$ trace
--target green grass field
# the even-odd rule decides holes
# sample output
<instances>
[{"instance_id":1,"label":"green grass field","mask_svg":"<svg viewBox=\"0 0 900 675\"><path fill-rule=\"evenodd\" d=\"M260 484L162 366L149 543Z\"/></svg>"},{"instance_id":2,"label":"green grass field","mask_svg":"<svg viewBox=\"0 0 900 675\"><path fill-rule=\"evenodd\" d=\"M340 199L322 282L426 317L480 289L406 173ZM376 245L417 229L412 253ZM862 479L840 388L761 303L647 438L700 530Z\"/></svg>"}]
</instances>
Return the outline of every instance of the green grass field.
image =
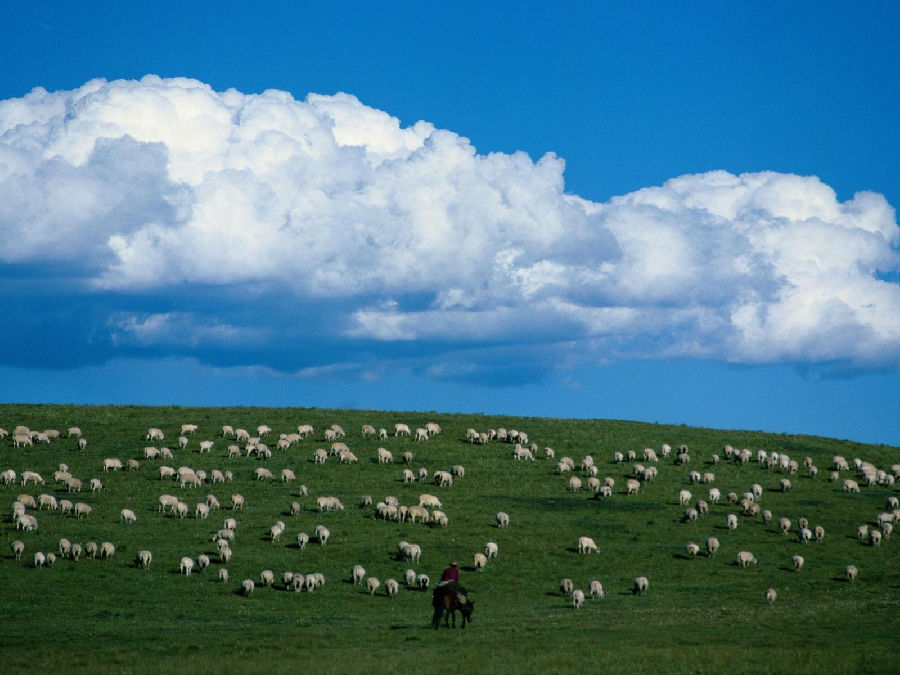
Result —
<instances>
[{"instance_id":1,"label":"green grass field","mask_svg":"<svg viewBox=\"0 0 900 675\"><path fill-rule=\"evenodd\" d=\"M900 673L900 559L896 532L876 547L856 538L860 523L873 527L900 485L866 485L852 465L856 457L888 472L900 461L900 448L821 438L623 422L297 408L218 408L1 405L0 425L11 434L0 442L0 470L15 469L20 479L0 488L3 500L0 600L5 625L0 633L0 673ZM431 627L430 593L405 587L403 573L410 566L436 580L451 557L460 560L463 582L475 604L474 622L464 630ZM449 518L448 528L375 519L373 507L358 507L363 494L377 502L392 494L404 505L416 504L422 491L438 495ZM690 447L689 465L660 457L657 478L629 497L624 489L635 462L613 463L613 452L657 450L665 443ZM37 509L38 531L17 531L11 505L22 493L83 501L95 507L85 519ZM571 493L555 462L564 455L574 459L578 477L583 456L592 455L603 477L615 479L613 497L599 501L586 489ZM269 424L272 458L228 457L220 429L226 424L251 430ZM34 551L56 551L61 536L78 543L112 541L118 550L109 560L59 559L51 568L34 568ZM464 435L469 427L482 431L501 428L524 430L540 449L537 461L515 461L511 443L469 444ZM160 464L233 472L233 482L191 489L158 477ZM773 523L740 515L736 531L726 528L726 513L741 513L724 495L748 491L754 482L764 486L760 506L773 512ZM403 451L415 453L410 468L434 471L461 464L467 472L450 487L402 483ZM336 422L360 463L312 462L315 448L328 448L322 432ZM211 536L232 515L239 521L226 584L217 580L219 561ZM757 448L787 454L801 464L788 493L778 491L785 474L756 463ZM350 568L360 562L371 576L400 580L398 596L372 595L350 582ZM714 485L724 498L695 522L685 522L677 494L684 487L703 500ZM279 582L284 571L324 573L327 583L315 592L288 592ZM586 593L591 579L601 580L607 597L587 600L577 612L558 587L565 576ZM62 431L61 439L15 449L11 433L16 425ZM406 422L413 431L433 420L444 432L424 442L392 435L394 422ZM158 496L173 493L190 506L186 520L158 512ZM286 450L275 450L277 437L307 423L315 426L315 434ZM85 484L82 493L70 494L51 477L61 461ZM302 552L295 543L298 531L312 532L321 523L333 533L326 547L313 540ZM213 560L208 570L179 575L179 559L206 553ZM803 544L797 538L797 520L825 527L825 540ZM493 540L500 552L481 574L472 568L473 555ZM418 565L395 558L400 539L420 544L424 553ZM214 493L224 507L205 520L193 518L194 505ZM139 470L103 473L106 457L139 460ZM753 460L743 465L724 459L723 446L753 449ZM314 503L323 494L341 498L345 510L319 514ZM851 467L836 484L829 480L834 454L846 457ZM392 431L388 440L362 439L360 429L366 423ZM145 460L147 445L171 447L171 460ZM200 426L182 451L176 441L182 422ZM579 555L576 543L583 534L597 541L599 554ZM69 426L80 425L88 444L82 451L65 434ZM760 564L740 569L734 558L742 548L753 552ZM690 470L715 472L712 485L688 483ZM139 548L153 551L151 568L139 569L133 560ZM632 595L632 582L639 574L651 579L647 595ZM47 484L21 486L24 470L40 471ZM287 524L283 540L273 544L267 532L278 519ZM381 445L394 453L395 464L379 464L374 456ZM711 534L722 542L716 557L706 556L705 541ZM124 525L118 516L123 507L134 509L139 521ZM233 513L229 507L232 493L244 494L246 507ZM299 481L285 484L277 479L282 468L294 469ZM498 529L494 515L502 509L511 515L509 528ZM259 465L273 470L275 481L253 480ZM844 477L860 480L858 495L842 491ZM144 441L149 426L165 431L163 442ZM276 573L273 589L258 584L263 569ZM238 593L243 578L258 582L249 598ZM808 455L820 471L811 479L801 461ZM851 562L860 569L855 582L846 581L844 569ZM9 544L23 540L26 552L17 562ZM793 522L786 536L774 524L784 515ZM702 547L694 560L684 552L688 540ZM211 454L198 454L199 441L215 440ZM104 491L90 492L91 477L102 479ZM792 569L793 554L806 558L802 571ZM771 606L763 597L769 586L779 594ZM289 515L294 500L303 506L300 515ZM554 448L556 460L544 459L543 448Z\"/></svg>"}]
</instances>

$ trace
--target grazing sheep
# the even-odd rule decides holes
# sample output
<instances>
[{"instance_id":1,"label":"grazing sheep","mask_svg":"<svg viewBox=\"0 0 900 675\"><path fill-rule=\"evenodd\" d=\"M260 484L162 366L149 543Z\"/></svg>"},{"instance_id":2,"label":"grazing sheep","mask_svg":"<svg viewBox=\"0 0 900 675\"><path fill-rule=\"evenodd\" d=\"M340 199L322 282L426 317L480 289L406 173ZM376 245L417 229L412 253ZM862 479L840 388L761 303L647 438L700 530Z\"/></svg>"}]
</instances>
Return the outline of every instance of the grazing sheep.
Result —
<instances>
[{"instance_id":1,"label":"grazing sheep","mask_svg":"<svg viewBox=\"0 0 900 675\"><path fill-rule=\"evenodd\" d=\"M317 525L315 529L316 535L321 546L325 546L330 536L330 530L323 525Z\"/></svg>"},{"instance_id":2,"label":"grazing sheep","mask_svg":"<svg viewBox=\"0 0 900 675\"><path fill-rule=\"evenodd\" d=\"M90 505L82 502L77 502L74 506L74 511L77 518L87 517L91 513L93 509Z\"/></svg>"},{"instance_id":3,"label":"grazing sheep","mask_svg":"<svg viewBox=\"0 0 900 675\"><path fill-rule=\"evenodd\" d=\"M25 549L25 544L20 540L14 540L11 544L11 548L14 554L16 560L20 560L21 556Z\"/></svg>"},{"instance_id":4,"label":"grazing sheep","mask_svg":"<svg viewBox=\"0 0 900 675\"><path fill-rule=\"evenodd\" d=\"M229 578L229 573L227 568L221 567L218 571L218 579L223 582L227 582Z\"/></svg>"},{"instance_id":5,"label":"grazing sheep","mask_svg":"<svg viewBox=\"0 0 900 675\"><path fill-rule=\"evenodd\" d=\"M264 569L260 574L260 583L269 589L274 583L274 572L269 569Z\"/></svg>"},{"instance_id":6,"label":"grazing sheep","mask_svg":"<svg viewBox=\"0 0 900 675\"><path fill-rule=\"evenodd\" d=\"M442 504L439 499L435 495L424 493L420 494L419 501L419 506L426 507L442 508Z\"/></svg>"},{"instance_id":7,"label":"grazing sheep","mask_svg":"<svg viewBox=\"0 0 900 675\"><path fill-rule=\"evenodd\" d=\"M255 584L253 580L249 578L242 580L241 591L244 596L250 596L254 590Z\"/></svg>"},{"instance_id":8,"label":"grazing sheep","mask_svg":"<svg viewBox=\"0 0 900 675\"><path fill-rule=\"evenodd\" d=\"M720 544L718 539L715 537L708 537L706 544L709 557L713 557L719 549Z\"/></svg>"},{"instance_id":9,"label":"grazing sheep","mask_svg":"<svg viewBox=\"0 0 900 675\"><path fill-rule=\"evenodd\" d=\"M388 597L393 597L397 595L399 591L399 584L396 579L392 578L388 578L385 582L385 592Z\"/></svg>"},{"instance_id":10,"label":"grazing sheep","mask_svg":"<svg viewBox=\"0 0 900 675\"><path fill-rule=\"evenodd\" d=\"M569 478L568 483L568 489L572 492L576 492L580 490L582 486L582 482L580 478L574 475Z\"/></svg>"},{"instance_id":11,"label":"grazing sheep","mask_svg":"<svg viewBox=\"0 0 900 675\"><path fill-rule=\"evenodd\" d=\"M577 610L581 608L584 602L585 598L584 592L579 589L575 589L572 593L572 600L574 609Z\"/></svg>"},{"instance_id":12,"label":"grazing sheep","mask_svg":"<svg viewBox=\"0 0 900 675\"><path fill-rule=\"evenodd\" d=\"M103 541L100 546L100 558L110 558L114 556L116 551L116 548L114 544L108 541Z\"/></svg>"},{"instance_id":13,"label":"grazing sheep","mask_svg":"<svg viewBox=\"0 0 900 675\"><path fill-rule=\"evenodd\" d=\"M243 495L239 494L232 494L231 498L232 508L234 510L239 510L243 509L245 501Z\"/></svg>"},{"instance_id":14,"label":"grazing sheep","mask_svg":"<svg viewBox=\"0 0 900 675\"><path fill-rule=\"evenodd\" d=\"M197 566L200 571L204 570L204 569L210 565L210 559L208 555L204 554L200 554L197 558Z\"/></svg>"},{"instance_id":15,"label":"grazing sheep","mask_svg":"<svg viewBox=\"0 0 900 675\"><path fill-rule=\"evenodd\" d=\"M160 429L156 428L149 428L146 435L145 440L149 441L156 440L164 440L164 433Z\"/></svg>"},{"instance_id":16,"label":"grazing sheep","mask_svg":"<svg viewBox=\"0 0 900 675\"><path fill-rule=\"evenodd\" d=\"M786 478L780 480L780 487L782 492L789 492L792 486L790 480Z\"/></svg>"},{"instance_id":17,"label":"grazing sheep","mask_svg":"<svg viewBox=\"0 0 900 675\"><path fill-rule=\"evenodd\" d=\"M93 541L88 541L84 546L84 551L86 556L91 559L95 559L97 555L99 548L97 543Z\"/></svg>"},{"instance_id":18,"label":"grazing sheep","mask_svg":"<svg viewBox=\"0 0 900 675\"><path fill-rule=\"evenodd\" d=\"M485 568L487 563L487 559L486 555L480 552L476 552L473 557L473 561L475 570L479 572L483 572Z\"/></svg>"},{"instance_id":19,"label":"grazing sheep","mask_svg":"<svg viewBox=\"0 0 900 675\"><path fill-rule=\"evenodd\" d=\"M499 528L504 528L508 526L510 518L508 514L502 511L501 511L496 514L496 521Z\"/></svg>"},{"instance_id":20,"label":"grazing sheep","mask_svg":"<svg viewBox=\"0 0 900 675\"><path fill-rule=\"evenodd\" d=\"M355 564L351 570L351 579L355 585L361 584L366 575L366 569L361 565Z\"/></svg>"},{"instance_id":21,"label":"grazing sheep","mask_svg":"<svg viewBox=\"0 0 900 675\"><path fill-rule=\"evenodd\" d=\"M497 558L499 550L498 543L491 541L486 543L484 552L488 559L488 560Z\"/></svg>"},{"instance_id":22,"label":"grazing sheep","mask_svg":"<svg viewBox=\"0 0 900 675\"><path fill-rule=\"evenodd\" d=\"M845 479L843 483L843 491L850 493L857 493L860 491L858 483L854 480L850 479Z\"/></svg>"},{"instance_id":23,"label":"grazing sheep","mask_svg":"<svg viewBox=\"0 0 900 675\"><path fill-rule=\"evenodd\" d=\"M799 555L792 555L792 564L795 570L797 571L801 570L805 561L803 557Z\"/></svg>"},{"instance_id":24,"label":"grazing sheep","mask_svg":"<svg viewBox=\"0 0 900 675\"><path fill-rule=\"evenodd\" d=\"M846 576L849 581L854 581L858 574L858 568L854 565L851 564L846 566L845 571Z\"/></svg>"},{"instance_id":25,"label":"grazing sheep","mask_svg":"<svg viewBox=\"0 0 900 675\"><path fill-rule=\"evenodd\" d=\"M370 595L374 595L377 590L380 587L381 583L376 577L369 576L366 580L366 586L368 591Z\"/></svg>"},{"instance_id":26,"label":"grazing sheep","mask_svg":"<svg viewBox=\"0 0 900 675\"><path fill-rule=\"evenodd\" d=\"M27 470L22 472L22 479L21 484L24 486L30 482L34 484L38 484L44 485L45 481L40 473L33 471Z\"/></svg>"},{"instance_id":27,"label":"grazing sheep","mask_svg":"<svg viewBox=\"0 0 900 675\"><path fill-rule=\"evenodd\" d=\"M812 532L809 528L805 527L801 527L798 531L798 538L801 543L806 544L812 539Z\"/></svg>"},{"instance_id":28,"label":"grazing sheep","mask_svg":"<svg viewBox=\"0 0 900 675\"><path fill-rule=\"evenodd\" d=\"M728 513L726 517L726 525L729 530L736 530L738 526L738 520L736 514L732 513Z\"/></svg>"},{"instance_id":29,"label":"grazing sheep","mask_svg":"<svg viewBox=\"0 0 900 675\"><path fill-rule=\"evenodd\" d=\"M598 548L594 540L590 537L585 536L581 536L578 540L578 550L580 554L591 553L589 552L599 553Z\"/></svg>"},{"instance_id":30,"label":"grazing sheep","mask_svg":"<svg viewBox=\"0 0 900 675\"><path fill-rule=\"evenodd\" d=\"M779 529L782 533L786 535L789 531L791 526L791 522L787 517L783 517L779 519Z\"/></svg>"},{"instance_id":31,"label":"grazing sheep","mask_svg":"<svg viewBox=\"0 0 900 675\"><path fill-rule=\"evenodd\" d=\"M574 588L573 581L569 578L563 578L560 583L560 590L563 595L571 595Z\"/></svg>"},{"instance_id":32,"label":"grazing sheep","mask_svg":"<svg viewBox=\"0 0 900 675\"><path fill-rule=\"evenodd\" d=\"M626 494L629 495L637 494L640 489L640 482L634 479L626 479Z\"/></svg>"},{"instance_id":33,"label":"grazing sheep","mask_svg":"<svg viewBox=\"0 0 900 675\"><path fill-rule=\"evenodd\" d=\"M145 569L149 568L152 561L152 553L148 550L140 550L136 553L135 562L137 567Z\"/></svg>"},{"instance_id":34,"label":"grazing sheep","mask_svg":"<svg viewBox=\"0 0 900 675\"><path fill-rule=\"evenodd\" d=\"M775 601L777 597L777 593L775 589L770 587L766 589L765 594L766 603L771 604Z\"/></svg>"},{"instance_id":35,"label":"grazing sheep","mask_svg":"<svg viewBox=\"0 0 900 675\"><path fill-rule=\"evenodd\" d=\"M600 581L598 580L592 580L590 583L589 588L590 598L604 598L606 594Z\"/></svg>"},{"instance_id":36,"label":"grazing sheep","mask_svg":"<svg viewBox=\"0 0 900 675\"><path fill-rule=\"evenodd\" d=\"M404 578L405 582L407 586L412 586L416 585L416 574L414 570L410 568L405 571Z\"/></svg>"},{"instance_id":37,"label":"grazing sheep","mask_svg":"<svg viewBox=\"0 0 900 675\"><path fill-rule=\"evenodd\" d=\"M214 448L214 441L210 440L204 440L199 443L199 454L204 454L202 453L210 454L212 449Z\"/></svg>"},{"instance_id":38,"label":"grazing sheep","mask_svg":"<svg viewBox=\"0 0 900 675\"><path fill-rule=\"evenodd\" d=\"M694 508L689 508L684 510L684 518L685 522L695 522L699 516L699 512Z\"/></svg>"},{"instance_id":39,"label":"grazing sheep","mask_svg":"<svg viewBox=\"0 0 900 675\"><path fill-rule=\"evenodd\" d=\"M645 595L649 588L649 579L644 576L639 576L634 579L632 591L633 594Z\"/></svg>"},{"instance_id":40,"label":"grazing sheep","mask_svg":"<svg viewBox=\"0 0 900 675\"><path fill-rule=\"evenodd\" d=\"M42 552L35 552L33 558L33 564L35 568L39 568L45 565L47 561L46 555Z\"/></svg>"},{"instance_id":41,"label":"grazing sheep","mask_svg":"<svg viewBox=\"0 0 900 675\"><path fill-rule=\"evenodd\" d=\"M127 523L133 523L137 521L137 517L133 510L127 508L123 508L120 513L120 521Z\"/></svg>"},{"instance_id":42,"label":"grazing sheep","mask_svg":"<svg viewBox=\"0 0 900 675\"><path fill-rule=\"evenodd\" d=\"M194 566L194 562L193 558L187 556L183 556L180 561L180 566L179 570L180 574L184 574L186 576L190 576Z\"/></svg>"},{"instance_id":43,"label":"grazing sheep","mask_svg":"<svg viewBox=\"0 0 900 675\"><path fill-rule=\"evenodd\" d=\"M739 566L743 567L747 567L752 562L755 566L758 562L754 555L751 552L742 550L737 553L736 559Z\"/></svg>"},{"instance_id":44,"label":"grazing sheep","mask_svg":"<svg viewBox=\"0 0 900 675\"><path fill-rule=\"evenodd\" d=\"M262 479L270 480L273 478L273 474L268 468L262 467L257 467L254 472L255 480L264 480Z\"/></svg>"},{"instance_id":45,"label":"grazing sheep","mask_svg":"<svg viewBox=\"0 0 900 675\"><path fill-rule=\"evenodd\" d=\"M424 591L427 590L430 585L430 577L425 574L418 574L416 578L416 583L419 588Z\"/></svg>"},{"instance_id":46,"label":"grazing sheep","mask_svg":"<svg viewBox=\"0 0 900 675\"><path fill-rule=\"evenodd\" d=\"M690 558L695 558L698 553L699 553L700 549L699 545L693 542L688 542L685 547L686 552Z\"/></svg>"},{"instance_id":47,"label":"grazing sheep","mask_svg":"<svg viewBox=\"0 0 900 675\"><path fill-rule=\"evenodd\" d=\"M870 545L875 546L879 546L881 542L882 536L882 532L877 529L873 529L869 531L869 539Z\"/></svg>"},{"instance_id":48,"label":"grazing sheep","mask_svg":"<svg viewBox=\"0 0 900 675\"><path fill-rule=\"evenodd\" d=\"M450 472L439 470L434 472L433 477L433 482L436 486L445 487L452 487L453 483L453 478Z\"/></svg>"}]
</instances>

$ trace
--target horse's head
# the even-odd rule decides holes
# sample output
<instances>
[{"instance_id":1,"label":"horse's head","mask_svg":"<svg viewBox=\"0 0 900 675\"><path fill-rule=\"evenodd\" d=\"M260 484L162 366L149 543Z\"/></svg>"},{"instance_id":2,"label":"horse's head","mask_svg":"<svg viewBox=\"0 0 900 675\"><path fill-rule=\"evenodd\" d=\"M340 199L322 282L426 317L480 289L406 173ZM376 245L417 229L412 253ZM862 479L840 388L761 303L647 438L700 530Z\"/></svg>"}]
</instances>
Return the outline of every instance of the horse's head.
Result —
<instances>
[{"instance_id":1,"label":"horse's head","mask_svg":"<svg viewBox=\"0 0 900 675\"><path fill-rule=\"evenodd\" d=\"M472 622L473 604L472 600L467 600L467 602L459 605L459 609L462 615L467 622Z\"/></svg>"}]
</instances>

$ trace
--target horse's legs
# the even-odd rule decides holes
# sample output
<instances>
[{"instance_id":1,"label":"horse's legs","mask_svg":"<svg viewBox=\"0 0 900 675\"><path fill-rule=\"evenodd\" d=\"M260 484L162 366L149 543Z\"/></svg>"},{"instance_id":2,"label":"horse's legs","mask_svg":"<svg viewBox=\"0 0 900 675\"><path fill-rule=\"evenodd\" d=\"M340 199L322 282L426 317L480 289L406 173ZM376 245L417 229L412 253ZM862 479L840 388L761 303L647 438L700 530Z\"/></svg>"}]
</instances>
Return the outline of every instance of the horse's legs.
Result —
<instances>
[{"instance_id":1,"label":"horse's legs","mask_svg":"<svg viewBox=\"0 0 900 675\"><path fill-rule=\"evenodd\" d=\"M443 612L441 606L436 606L434 612L432 622L434 629L438 629L440 624L441 616Z\"/></svg>"}]
</instances>

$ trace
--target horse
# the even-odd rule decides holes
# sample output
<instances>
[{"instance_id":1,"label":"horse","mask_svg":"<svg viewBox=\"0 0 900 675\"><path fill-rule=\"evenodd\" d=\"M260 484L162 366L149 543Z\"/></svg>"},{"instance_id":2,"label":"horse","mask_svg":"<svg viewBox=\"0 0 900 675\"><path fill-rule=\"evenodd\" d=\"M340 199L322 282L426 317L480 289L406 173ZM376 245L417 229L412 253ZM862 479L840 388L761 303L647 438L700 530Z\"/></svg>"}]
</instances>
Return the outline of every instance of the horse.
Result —
<instances>
[{"instance_id":1,"label":"horse","mask_svg":"<svg viewBox=\"0 0 900 675\"><path fill-rule=\"evenodd\" d=\"M434 628L438 629L443 616L445 627L449 628L451 618L453 627L456 628L456 611L460 612L462 616L461 628L465 628L467 622L472 622L473 601L469 599L464 589L454 582L448 584L436 586L433 592L432 605L434 609L432 624Z\"/></svg>"}]
</instances>

